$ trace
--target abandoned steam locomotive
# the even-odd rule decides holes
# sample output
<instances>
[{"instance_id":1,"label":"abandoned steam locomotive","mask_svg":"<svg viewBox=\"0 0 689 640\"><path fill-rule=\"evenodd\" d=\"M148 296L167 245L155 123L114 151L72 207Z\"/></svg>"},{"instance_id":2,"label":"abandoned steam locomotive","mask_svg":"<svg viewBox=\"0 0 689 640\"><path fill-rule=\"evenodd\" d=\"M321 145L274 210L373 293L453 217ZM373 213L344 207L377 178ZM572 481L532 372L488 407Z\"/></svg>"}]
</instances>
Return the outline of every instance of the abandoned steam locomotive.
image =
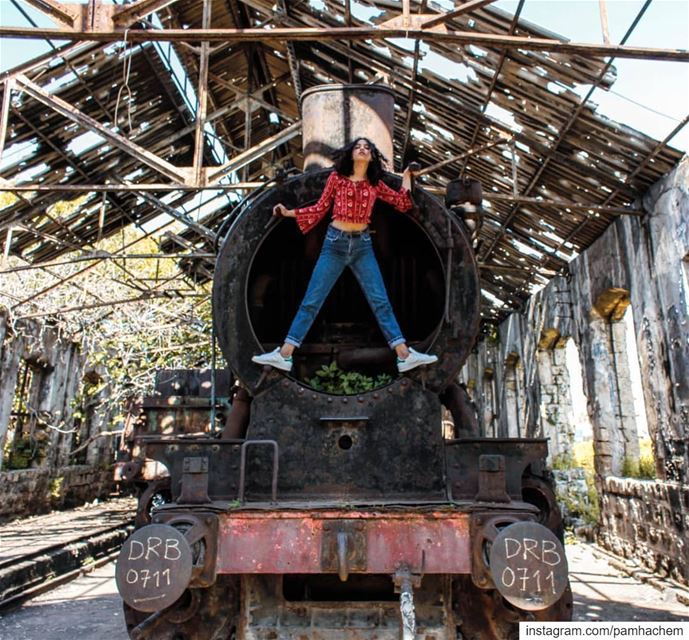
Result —
<instances>
[{"instance_id":1,"label":"abandoned steam locomotive","mask_svg":"<svg viewBox=\"0 0 689 640\"><path fill-rule=\"evenodd\" d=\"M130 637L177 639L512 638L520 620L568 620L572 614L566 560L558 534L562 524L545 466L545 440L480 438L467 423L455 379L478 333L480 295L476 263L462 223L438 199L416 188L414 211L402 216L378 202L371 234L391 298L409 342L440 355L436 366L397 377L392 352L387 348L354 278L345 273L329 297L288 375L251 364L251 355L279 345L303 292L319 248L319 230L302 237L291 221L271 219L274 204L313 203L321 192L329 171L317 168L319 157L327 155L326 130L335 148L354 135L369 135L391 154L393 109L391 93L382 87L321 87L306 93L304 107L305 172L261 192L235 218L217 258L213 292L217 338L229 368L241 385L221 434L139 436L142 457L164 464L169 475L170 501L153 509L149 523L137 529L122 549L116 570ZM334 362L344 371L358 370L386 383L358 393L328 393L316 388L315 371ZM454 434L443 433L443 404L453 412ZM389 174L385 181L399 188L399 179Z\"/></svg>"}]
</instances>

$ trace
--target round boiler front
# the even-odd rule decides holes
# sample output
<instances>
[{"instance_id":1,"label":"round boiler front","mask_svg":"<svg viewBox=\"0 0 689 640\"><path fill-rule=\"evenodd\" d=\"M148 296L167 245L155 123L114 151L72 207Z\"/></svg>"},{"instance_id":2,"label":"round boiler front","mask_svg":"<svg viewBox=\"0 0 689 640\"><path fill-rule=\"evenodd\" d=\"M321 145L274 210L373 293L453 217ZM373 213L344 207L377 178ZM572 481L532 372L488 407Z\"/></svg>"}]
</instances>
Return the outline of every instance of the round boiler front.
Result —
<instances>
[{"instance_id":1,"label":"round boiler front","mask_svg":"<svg viewBox=\"0 0 689 640\"><path fill-rule=\"evenodd\" d=\"M252 356L282 344L305 291L321 247L328 219L307 235L302 235L294 220L271 218L272 208L280 201L289 208L310 204L319 198L329 171L303 174L263 193L236 220L226 238L217 259L213 292L216 330L220 347L231 369L250 390L254 390L263 369L250 361ZM413 194L417 208L403 215L381 202L375 204L371 227L373 245L395 314L407 341L420 350L431 350L441 361L426 370L426 385L440 392L453 380L475 341L479 318L479 289L475 261L464 232L438 200L420 189ZM293 377L305 382L323 365L335 361L342 368L373 376L382 372L396 375L394 352L388 348L373 315L352 273L347 268L330 294L302 345L295 353ZM385 182L398 189L401 178L387 174ZM422 375L417 371L407 375Z\"/></svg>"}]
</instances>

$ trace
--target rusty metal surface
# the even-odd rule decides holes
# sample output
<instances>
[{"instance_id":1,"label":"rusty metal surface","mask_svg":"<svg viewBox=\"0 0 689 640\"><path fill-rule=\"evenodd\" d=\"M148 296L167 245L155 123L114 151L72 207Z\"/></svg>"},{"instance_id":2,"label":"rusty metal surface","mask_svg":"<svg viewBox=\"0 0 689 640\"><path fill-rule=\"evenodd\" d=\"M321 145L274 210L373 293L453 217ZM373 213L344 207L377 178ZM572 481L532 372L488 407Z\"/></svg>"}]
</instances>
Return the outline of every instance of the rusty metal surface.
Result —
<instances>
[{"instance_id":1,"label":"rusty metal surface","mask_svg":"<svg viewBox=\"0 0 689 640\"><path fill-rule=\"evenodd\" d=\"M247 438L277 441L280 453L280 464L277 489L278 499L313 498L331 497L340 500L364 498L446 500L443 473L443 444L441 430L441 408L437 395L405 377L382 389L353 396L334 396L313 391L275 373L269 387L254 398ZM246 497L248 501L269 498L272 463L270 451L250 449L247 461Z\"/></svg>"},{"instance_id":2,"label":"rusty metal surface","mask_svg":"<svg viewBox=\"0 0 689 640\"><path fill-rule=\"evenodd\" d=\"M192 551L183 533L168 525L152 524L137 530L124 543L117 560L116 577L117 588L125 602L131 607L140 611L151 612L159 611L168 607L177 601L187 588L192 574Z\"/></svg>"},{"instance_id":3,"label":"rusty metal surface","mask_svg":"<svg viewBox=\"0 0 689 640\"><path fill-rule=\"evenodd\" d=\"M128 633L133 640L178 640L182 637L186 640L206 640L229 637L232 629L238 623L239 599L239 580L234 576L218 576L216 582L210 587L203 589L188 589L172 607L161 612L150 614L138 611L124 604L124 614Z\"/></svg>"},{"instance_id":4,"label":"rusty metal surface","mask_svg":"<svg viewBox=\"0 0 689 640\"><path fill-rule=\"evenodd\" d=\"M343 511L321 512L302 511L254 512L236 512L220 516L218 572L232 574L242 573L273 574L338 573L337 552L337 534L344 533L349 535L350 573L360 572L392 574L403 564L413 572L427 574L466 573L470 571L469 516L465 513L452 511L384 513L359 510L355 512Z\"/></svg>"},{"instance_id":5,"label":"rusty metal surface","mask_svg":"<svg viewBox=\"0 0 689 640\"><path fill-rule=\"evenodd\" d=\"M547 456L547 441L543 439L487 439L462 439L446 441L445 446L447 465L448 483L452 498L456 500L475 500L479 490L479 460L482 455L499 455L504 457L506 490L512 500L522 500L522 478L526 469L532 464L540 463Z\"/></svg>"},{"instance_id":6,"label":"rusty metal surface","mask_svg":"<svg viewBox=\"0 0 689 640\"><path fill-rule=\"evenodd\" d=\"M262 193L235 219L216 261L213 295L219 344L229 367L254 396L263 370L251 362L251 357L282 342L302 297L320 247L324 227L302 237L292 219L276 221L271 217L272 207L281 202L290 208L314 202L321 194L328 172L323 170L298 176ZM426 371L412 371L406 377L423 382L429 390L442 391L456 376L472 346L478 331L479 315L478 271L473 254L461 224L444 207L440 201L421 189L415 189L415 210L401 216L382 203L376 203L372 224L372 238L394 309L406 338L421 349L429 349L438 354L440 361ZM335 286L301 349L296 352L292 377L308 379L321 364L327 364L341 352L374 347L385 347L385 343L358 285L352 275L346 272ZM386 174L385 181L397 189L401 183L399 177Z\"/></svg>"},{"instance_id":7,"label":"rusty metal surface","mask_svg":"<svg viewBox=\"0 0 689 640\"><path fill-rule=\"evenodd\" d=\"M221 440L206 436L197 438L176 438L143 437L139 439L140 446L144 447L146 456L163 464L167 469L171 478L170 489L173 500L180 500L183 482L185 458L199 458L207 461L207 493L214 500L237 500L239 484L240 454L242 440Z\"/></svg>"},{"instance_id":8,"label":"rusty metal surface","mask_svg":"<svg viewBox=\"0 0 689 640\"><path fill-rule=\"evenodd\" d=\"M569 621L572 616L572 595L569 587L559 601L550 607L539 611L521 611L510 604L495 590L484 590L476 587L469 576L458 576L452 580L452 605L456 623L462 637L484 640L519 638L519 622L528 620L547 621Z\"/></svg>"},{"instance_id":9,"label":"rusty metal surface","mask_svg":"<svg viewBox=\"0 0 689 640\"><path fill-rule=\"evenodd\" d=\"M515 606L528 611L545 609L559 601L568 586L568 568L564 549L560 542L551 531L538 523L530 522L520 522L511 525L500 531L490 547L489 563L494 584L503 597Z\"/></svg>"},{"instance_id":10,"label":"rusty metal surface","mask_svg":"<svg viewBox=\"0 0 689 640\"><path fill-rule=\"evenodd\" d=\"M385 86L375 85L346 85L330 84L313 87L302 94L302 138L304 158L304 172L332 166L332 155L336 151L359 137L365 137L373 141L381 152L389 161L393 161L394 91Z\"/></svg>"},{"instance_id":11,"label":"rusty metal surface","mask_svg":"<svg viewBox=\"0 0 689 640\"><path fill-rule=\"evenodd\" d=\"M242 576L242 612L237 637L247 640L395 640L400 638L399 604L390 576L350 576L350 583L341 583L335 574L329 582L317 577L311 582L308 577L302 581L302 591L296 590L288 577L267 575ZM445 640L455 637L455 620L451 606L450 580L443 576L426 576L414 594L418 637L428 640ZM388 585L387 593L379 587L385 581ZM366 598L357 597L357 594L369 594Z\"/></svg>"}]
</instances>

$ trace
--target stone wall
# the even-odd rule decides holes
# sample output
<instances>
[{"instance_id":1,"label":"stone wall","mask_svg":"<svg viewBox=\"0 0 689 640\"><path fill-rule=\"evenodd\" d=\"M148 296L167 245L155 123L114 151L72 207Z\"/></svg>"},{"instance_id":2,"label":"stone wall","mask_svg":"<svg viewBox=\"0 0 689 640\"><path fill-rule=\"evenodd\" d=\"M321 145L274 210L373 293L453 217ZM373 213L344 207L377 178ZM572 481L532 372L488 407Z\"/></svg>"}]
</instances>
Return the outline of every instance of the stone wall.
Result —
<instances>
[{"instance_id":1,"label":"stone wall","mask_svg":"<svg viewBox=\"0 0 689 640\"><path fill-rule=\"evenodd\" d=\"M621 473L627 460L638 458L638 434L634 416L628 362L624 346L626 326L622 319L628 307L633 315L649 432L653 440L659 479L687 484L689 480L689 280L689 157L685 157L676 169L651 188L643 198L644 216L620 216L588 250L570 263L568 277L556 277L529 299L522 313L512 313L498 328L494 339L484 339L465 365L462 376L477 405L483 434L503 436L519 434L550 437L551 455L568 455L572 437L567 374L561 351L570 338L577 345L589 415L593 429L598 480Z\"/></svg>"},{"instance_id":2,"label":"stone wall","mask_svg":"<svg viewBox=\"0 0 689 640\"><path fill-rule=\"evenodd\" d=\"M86 351L79 342L64 334L58 325L31 321L14 321L6 310L0 308L0 488L0 517L33 513L52 507L72 506L108 494L110 487L107 470L113 462L116 438L110 436L115 408L107 402L109 390L103 383L103 371L89 363Z\"/></svg>"},{"instance_id":3,"label":"stone wall","mask_svg":"<svg viewBox=\"0 0 689 640\"><path fill-rule=\"evenodd\" d=\"M67 467L53 468L38 468L0 472L0 485L2 492L0 503L0 522L15 518L44 513L54 509L72 508L94 500L108 498L114 489L112 468L100 468L89 465L76 465Z\"/></svg>"},{"instance_id":4,"label":"stone wall","mask_svg":"<svg viewBox=\"0 0 689 640\"><path fill-rule=\"evenodd\" d=\"M667 576L689 585L689 486L676 483L645 481L612 477L606 479L604 484L599 541L608 549L619 555L637 560L660 575Z\"/></svg>"},{"instance_id":5,"label":"stone wall","mask_svg":"<svg viewBox=\"0 0 689 640\"><path fill-rule=\"evenodd\" d=\"M630 380L631 364L625 345L629 325L623 321L626 311L632 314L648 427L653 446L658 481L645 497L674 495L674 488L689 485L689 156L643 196L643 216L621 215L592 246L570 263L568 276L553 278L547 286L530 298L522 313L513 313L498 327L495 335L482 341L465 366L461 376L477 405L481 430L487 436L527 435L549 437L550 457L571 458L573 435L568 373L563 364L563 347L572 339L578 351L589 418L593 434L596 483L604 509L607 503L619 514L624 512L620 481L610 477L619 476L639 459L639 439ZM666 563L681 568L673 571L687 580L686 563L675 554L688 550L668 541L687 537L689 525L682 529L672 522L686 517L686 502L681 513L674 499L666 505L651 505L648 509L669 509L672 515L658 520L645 538L639 538L633 524L628 527L613 526L616 521L606 516L601 525L601 541L612 548L632 550L655 567L663 553L668 555ZM636 507L628 506L627 513L638 524ZM653 537L663 542L664 547L645 543Z\"/></svg>"}]
</instances>

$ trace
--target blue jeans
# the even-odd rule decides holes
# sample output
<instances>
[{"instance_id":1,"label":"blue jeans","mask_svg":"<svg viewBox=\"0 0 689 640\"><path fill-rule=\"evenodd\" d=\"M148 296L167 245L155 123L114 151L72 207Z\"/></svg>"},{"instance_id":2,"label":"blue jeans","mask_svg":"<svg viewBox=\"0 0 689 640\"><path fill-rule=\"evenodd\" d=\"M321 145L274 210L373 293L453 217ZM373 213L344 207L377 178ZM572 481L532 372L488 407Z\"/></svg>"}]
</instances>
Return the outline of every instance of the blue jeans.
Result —
<instances>
[{"instance_id":1,"label":"blue jeans","mask_svg":"<svg viewBox=\"0 0 689 640\"><path fill-rule=\"evenodd\" d=\"M350 267L359 283L388 344L392 348L405 342L390 303L378 264L372 248L371 238L368 231L354 234L341 231L329 226L322 249L302 302L289 330L285 342L300 347L313 322L331 290L346 266Z\"/></svg>"}]
</instances>

